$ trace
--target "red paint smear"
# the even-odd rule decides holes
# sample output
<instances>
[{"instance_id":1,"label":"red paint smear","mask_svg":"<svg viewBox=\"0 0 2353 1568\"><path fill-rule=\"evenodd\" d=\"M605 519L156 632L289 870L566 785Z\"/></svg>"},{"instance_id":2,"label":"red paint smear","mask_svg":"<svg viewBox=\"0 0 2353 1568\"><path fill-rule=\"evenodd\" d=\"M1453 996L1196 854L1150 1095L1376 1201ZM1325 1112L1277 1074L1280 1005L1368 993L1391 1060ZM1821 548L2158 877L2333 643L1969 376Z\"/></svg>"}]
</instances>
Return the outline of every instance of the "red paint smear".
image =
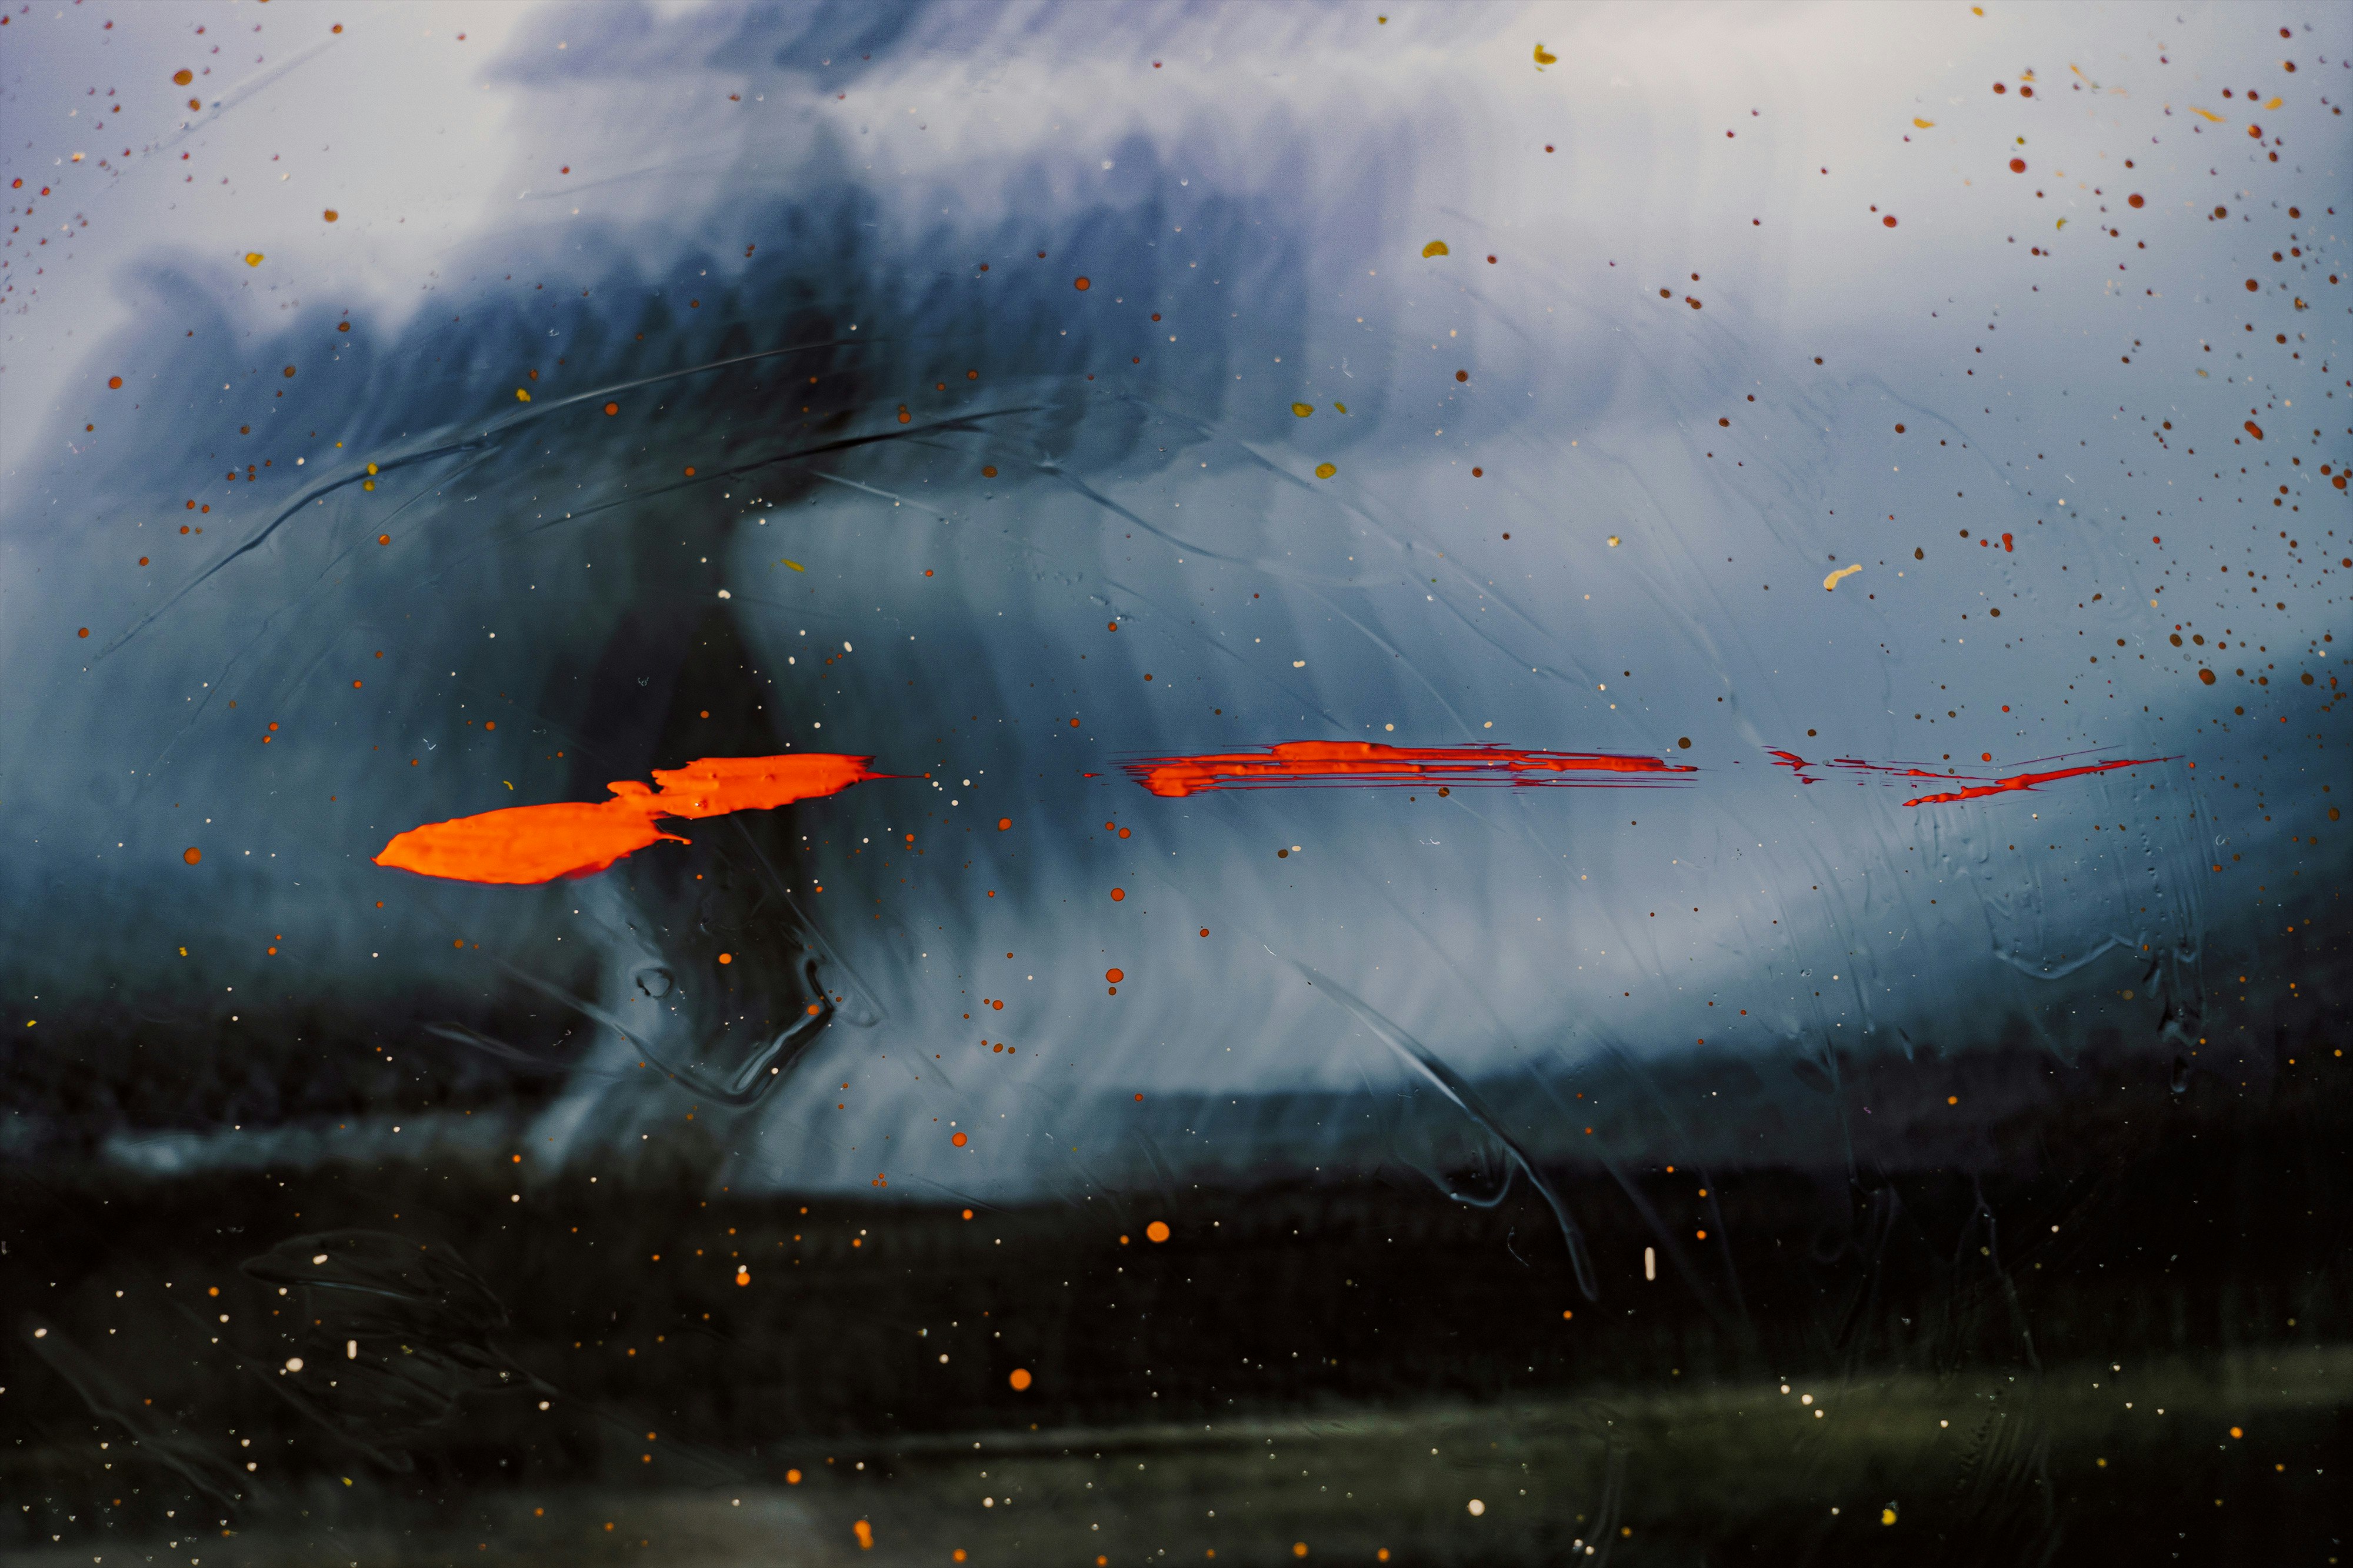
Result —
<instances>
[{"instance_id":1,"label":"red paint smear","mask_svg":"<svg viewBox=\"0 0 2353 1568\"><path fill-rule=\"evenodd\" d=\"M394 837L375 863L444 879L507 885L526 885L596 874L633 852L660 841L691 842L654 826L659 816L702 818L829 795L862 781L888 777L866 767L871 757L808 753L770 757L700 759L676 770L654 770L661 792L632 780L610 784L614 798L599 803L560 803L509 808L421 826Z\"/></svg>"},{"instance_id":2,"label":"red paint smear","mask_svg":"<svg viewBox=\"0 0 2353 1568\"><path fill-rule=\"evenodd\" d=\"M1275 744L1259 752L1145 759L1124 764L1130 776L1154 795L1177 799L1206 790L1325 785L1379 787L1456 785L1504 785L1546 787L1597 787L1602 781L1559 776L1572 773L1677 774L1696 773L1699 769L1651 757L1478 746L1448 748L1403 748L1371 742L1293 742Z\"/></svg>"},{"instance_id":3,"label":"red paint smear","mask_svg":"<svg viewBox=\"0 0 2353 1568\"><path fill-rule=\"evenodd\" d=\"M1793 753L1777 750L1769 752L1781 765L1789 766L1805 784L1822 781L1806 776L1807 769L1829 769L1881 773L1898 777L1947 780L1966 785L1960 789L1923 795L1901 804L1906 806L1950 803L1989 796L2008 792L2029 790L2040 784L2071 777L2166 762L2173 758L2125 759L1991 779L1841 758L1823 763L1810 763Z\"/></svg>"}]
</instances>

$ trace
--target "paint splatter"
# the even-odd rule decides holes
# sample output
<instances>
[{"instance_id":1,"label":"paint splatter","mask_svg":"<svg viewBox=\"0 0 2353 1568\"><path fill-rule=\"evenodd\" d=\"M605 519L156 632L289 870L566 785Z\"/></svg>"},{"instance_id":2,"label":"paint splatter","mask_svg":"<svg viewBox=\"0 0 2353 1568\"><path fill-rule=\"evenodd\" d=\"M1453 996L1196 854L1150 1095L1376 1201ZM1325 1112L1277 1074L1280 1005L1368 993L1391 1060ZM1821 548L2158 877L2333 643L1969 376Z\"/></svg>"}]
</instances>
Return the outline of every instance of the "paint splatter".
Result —
<instances>
[{"instance_id":1,"label":"paint splatter","mask_svg":"<svg viewBox=\"0 0 2353 1568\"><path fill-rule=\"evenodd\" d=\"M1539 68L1556 63L1557 57L1546 49L1539 41L1535 45L1533 58L1534 61Z\"/></svg>"},{"instance_id":2,"label":"paint splatter","mask_svg":"<svg viewBox=\"0 0 2353 1568\"><path fill-rule=\"evenodd\" d=\"M609 784L614 798L597 803L560 803L509 808L421 826L396 836L375 859L377 864L443 879L505 885L529 885L596 874L633 852L660 841L691 842L655 826L658 817L702 818L830 795L860 782L890 776L868 769L871 757L809 753L782 756L699 759L680 769L653 771L660 793L633 780Z\"/></svg>"},{"instance_id":3,"label":"paint splatter","mask_svg":"<svg viewBox=\"0 0 2353 1568\"><path fill-rule=\"evenodd\" d=\"M1422 249L1421 256L1426 258L1451 254L1444 240L1432 239Z\"/></svg>"},{"instance_id":4,"label":"paint splatter","mask_svg":"<svg viewBox=\"0 0 2353 1568\"><path fill-rule=\"evenodd\" d=\"M1124 764L1130 776L1151 793L1170 799L1217 789L1332 786L1336 787L1474 786L1620 787L1619 779L1574 775L1686 774L1699 769L1644 756L1516 749L1488 745L1446 748L1404 748L1372 742L1293 742L1275 744L1260 752L1144 759Z\"/></svg>"},{"instance_id":5,"label":"paint splatter","mask_svg":"<svg viewBox=\"0 0 2353 1568\"><path fill-rule=\"evenodd\" d=\"M1823 586L1826 591L1834 591L1838 584L1847 577L1860 573L1863 568L1859 563L1849 565L1831 572L1823 580Z\"/></svg>"}]
</instances>

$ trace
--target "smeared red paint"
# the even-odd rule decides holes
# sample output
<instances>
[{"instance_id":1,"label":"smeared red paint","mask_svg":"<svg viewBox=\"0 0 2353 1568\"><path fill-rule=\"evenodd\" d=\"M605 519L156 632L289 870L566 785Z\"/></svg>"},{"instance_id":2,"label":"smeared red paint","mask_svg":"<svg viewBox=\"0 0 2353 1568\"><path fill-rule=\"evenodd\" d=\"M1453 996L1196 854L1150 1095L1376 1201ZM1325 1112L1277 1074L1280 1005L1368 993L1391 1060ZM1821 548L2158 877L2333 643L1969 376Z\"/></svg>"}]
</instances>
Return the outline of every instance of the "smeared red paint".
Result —
<instances>
[{"instance_id":1,"label":"smeared red paint","mask_svg":"<svg viewBox=\"0 0 2353 1568\"><path fill-rule=\"evenodd\" d=\"M1769 752L1779 764L1791 768L1802 784L1822 782L1819 777L1807 777L1807 770L1867 773L1904 778L1931 779L1959 784L1962 788L1926 795L1901 803L1906 806L1952 803L2033 788L2040 784L2071 777L2166 762L2173 758L2115 760L2043 772L2025 773L1996 779L1842 758L1813 763L1788 752L1775 750Z\"/></svg>"},{"instance_id":2,"label":"smeared red paint","mask_svg":"<svg viewBox=\"0 0 2353 1568\"><path fill-rule=\"evenodd\" d=\"M1217 789L1314 786L1418 787L1496 785L1550 787L1598 787L1613 781L1569 776L1577 774L1687 774L1699 769L1653 757L1517 749L1488 745L1440 748L1405 748L1370 742L1294 742L1275 744L1259 752L1145 759L1124 764L1130 776L1153 794L1172 799Z\"/></svg>"},{"instance_id":3,"label":"smeared red paint","mask_svg":"<svg viewBox=\"0 0 2353 1568\"><path fill-rule=\"evenodd\" d=\"M2010 791L2031 789L2038 784L2069 777L2153 763L2172 759L2126 759L2045 772L2016 774L1984 784L1950 792L1928 795L1903 803L1908 806L1947 803L1982 797Z\"/></svg>"},{"instance_id":4,"label":"smeared red paint","mask_svg":"<svg viewBox=\"0 0 2353 1568\"><path fill-rule=\"evenodd\" d=\"M699 759L675 770L655 770L659 794L636 780L609 784L614 798L599 803L560 803L509 808L426 826L398 834L375 859L376 864L439 878L503 885L526 885L596 874L629 854L660 841L691 842L654 826L659 817L702 818L828 795L866 780L887 777L866 767L871 757L808 753L765 757Z\"/></svg>"}]
</instances>

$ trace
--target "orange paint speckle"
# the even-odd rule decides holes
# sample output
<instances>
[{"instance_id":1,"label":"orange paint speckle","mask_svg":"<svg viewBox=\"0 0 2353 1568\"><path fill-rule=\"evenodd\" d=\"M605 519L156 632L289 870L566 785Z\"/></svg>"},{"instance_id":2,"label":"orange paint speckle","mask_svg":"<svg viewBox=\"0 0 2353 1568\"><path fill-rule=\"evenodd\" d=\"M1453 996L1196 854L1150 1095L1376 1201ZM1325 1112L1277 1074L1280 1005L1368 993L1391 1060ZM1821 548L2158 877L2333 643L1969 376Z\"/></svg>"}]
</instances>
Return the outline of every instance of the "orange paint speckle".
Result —
<instances>
[{"instance_id":1,"label":"orange paint speckle","mask_svg":"<svg viewBox=\"0 0 2353 1568\"><path fill-rule=\"evenodd\" d=\"M1016 1368L1009 1375L1008 1381L1012 1388L1018 1392L1027 1390L1033 1382L1032 1375L1027 1368Z\"/></svg>"},{"instance_id":2,"label":"orange paint speckle","mask_svg":"<svg viewBox=\"0 0 2353 1568\"><path fill-rule=\"evenodd\" d=\"M186 864L195 865L200 863L202 857L199 847L191 846L183 852L183 859Z\"/></svg>"},{"instance_id":3,"label":"orange paint speckle","mask_svg":"<svg viewBox=\"0 0 2353 1568\"><path fill-rule=\"evenodd\" d=\"M174 72L171 79L176 85L184 87L192 84L194 78L192 70L184 68Z\"/></svg>"},{"instance_id":4,"label":"orange paint speckle","mask_svg":"<svg viewBox=\"0 0 2353 1568\"><path fill-rule=\"evenodd\" d=\"M1001 817L997 823L997 826L1000 831L1009 830L1012 826L1011 818L1008 817Z\"/></svg>"},{"instance_id":5,"label":"orange paint speckle","mask_svg":"<svg viewBox=\"0 0 2353 1568\"><path fill-rule=\"evenodd\" d=\"M960 1148L966 1146L968 1141L966 1133L960 1131L952 1134L951 1142L953 1146Z\"/></svg>"},{"instance_id":6,"label":"orange paint speckle","mask_svg":"<svg viewBox=\"0 0 2353 1568\"><path fill-rule=\"evenodd\" d=\"M1124 977L1124 971L1115 967L1105 970L1105 977L1107 982L1113 984L1121 983Z\"/></svg>"},{"instance_id":7,"label":"orange paint speckle","mask_svg":"<svg viewBox=\"0 0 2353 1568\"><path fill-rule=\"evenodd\" d=\"M323 222L333 223L339 220L339 211L331 208L322 210Z\"/></svg>"},{"instance_id":8,"label":"orange paint speckle","mask_svg":"<svg viewBox=\"0 0 2353 1568\"><path fill-rule=\"evenodd\" d=\"M123 384L121 376L117 375L110 377L108 384L109 389L120 389Z\"/></svg>"},{"instance_id":9,"label":"orange paint speckle","mask_svg":"<svg viewBox=\"0 0 2353 1568\"><path fill-rule=\"evenodd\" d=\"M1110 890L1110 896L1113 901L1123 901L1125 896L1123 889L1114 888Z\"/></svg>"},{"instance_id":10,"label":"orange paint speckle","mask_svg":"<svg viewBox=\"0 0 2353 1568\"><path fill-rule=\"evenodd\" d=\"M732 964L732 953L723 952L718 955L717 962L723 965Z\"/></svg>"},{"instance_id":11,"label":"orange paint speckle","mask_svg":"<svg viewBox=\"0 0 2353 1568\"><path fill-rule=\"evenodd\" d=\"M1146 1226L1145 1233L1148 1240L1155 1243L1164 1243L1169 1239L1171 1232L1167 1224L1159 1220L1154 1220Z\"/></svg>"},{"instance_id":12,"label":"orange paint speckle","mask_svg":"<svg viewBox=\"0 0 2353 1568\"><path fill-rule=\"evenodd\" d=\"M873 1532L871 1525L868 1521L861 1519L853 1523L853 1532L861 1550L871 1550L873 1543Z\"/></svg>"},{"instance_id":13,"label":"orange paint speckle","mask_svg":"<svg viewBox=\"0 0 2353 1568\"><path fill-rule=\"evenodd\" d=\"M1089 278L1082 276L1074 279L1074 289L1081 291L1085 291L1091 289L1091 281Z\"/></svg>"},{"instance_id":14,"label":"orange paint speckle","mask_svg":"<svg viewBox=\"0 0 2353 1568\"><path fill-rule=\"evenodd\" d=\"M604 413L607 416L617 416L620 410L617 402L608 402L604 405Z\"/></svg>"}]
</instances>

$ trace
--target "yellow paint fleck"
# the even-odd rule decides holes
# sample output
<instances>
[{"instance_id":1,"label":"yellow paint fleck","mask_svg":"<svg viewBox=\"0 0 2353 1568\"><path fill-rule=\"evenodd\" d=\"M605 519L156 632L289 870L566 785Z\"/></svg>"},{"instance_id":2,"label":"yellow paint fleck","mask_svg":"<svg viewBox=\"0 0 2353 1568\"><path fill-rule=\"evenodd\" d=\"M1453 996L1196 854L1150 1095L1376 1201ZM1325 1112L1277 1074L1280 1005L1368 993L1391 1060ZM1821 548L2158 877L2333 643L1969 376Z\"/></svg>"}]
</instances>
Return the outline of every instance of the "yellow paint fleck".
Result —
<instances>
[{"instance_id":1,"label":"yellow paint fleck","mask_svg":"<svg viewBox=\"0 0 2353 1568\"><path fill-rule=\"evenodd\" d=\"M2063 217L2055 221L2054 229L2064 229L2067 220Z\"/></svg>"},{"instance_id":2,"label":"yellow paint fleck","mask_svg":"<svg viewBox=\"0 0 2353 1568\"><path fill-rule=\"evenodd\" d=\"M1933 128L1935 121L1915 116L1913 121L1915 128L1923 129Z\"/></svg>"},{"instance_id":3,"label":"yellow paint fleck","mask_svg":"<svg viewBox=\"0 0 2353 1568\"><path fill-rule=\"evenodd\" d=\"M2267 110L2276 110L2282 107L2284 100L2283 97L2275 96L2265 102L2263 107Z\"/></svg>"},{"instance_id":4,"label":"yellow paint fleck","mask_svg":"<svg viewBox=\"0 0 2353 1568\"><path fill-rule=\"evenodd\" d=\"M510 791L512 791L513 787L511 781L501 781Z\"/></svg>"},{"instance_id":5,"label":"yellow paint fleck","mask_svg":"<svg viewBox=\"0 0 2353 1568\"><path fill-rule=\"evenodd\" d=\"M2219 124L2228 123L2223 117L2209 110L2192 106L2190 111L2201 117L2210 122Z\"/></svg>"},{"instance_id":6,"label":"yellow paint fleck","mask_svg":"<svg viewBox=\"0 0 2353 1568\"><path fill-rule=\"evenodd\" d=\"M1557 57L1546 50L1539 41L1535 47L1533 58L1535 64L1540 67L1556 63Z\"/></svg>"},{"instance_id":7,"label":"yellow paint fleck","mask_svg":"<svg viewBox=\"0 0 2353 1568\"><path fill-rule=\"evenodd\" d=\"M1618 547L1620 542L1620 538L1617 535L1609 535L1607 542L1609 546L1612 548Z\"/></svg>"},{"instance_id":8,"label":"yellow paint fleck","mask_svg":"<svg viewBox=\"0 0 2353 1568\"><path fill-rule=\"evenodd\" d=\"M1450 255L1450 248L1443 240L1433 239L1423 247L1421 254L1424 258L1434 257Z\"/></svg>"},{"instance_id":9,"label":"yellow paint fleck","mask_svg":"<svg viewBox=\"0 0 2353 1568\"><path fill-rule=\"evenodd\" d=\"M528 403L532 401L531 397L526 389L517 388L515 394L518 402Z\"/></svg>"},{"instance_id":10,"label":"yellow paint fleck","mask_svg":"<svg viewBox=\"0 0 2353 1568\"><path fill-rule=\"evenodd\" d=\"M1832 572L1824 578L1823 586L1826 591L1833 591L1841 581L1862 571L1862 567L1859 563L1850 565Z\"/></svg>"},{"instance_id":11,"label":"yellow paint fleck","mask_svg":"<svg viewBox=\"0 0 2353 1568\"><path fill-rule=\"evenodd\" d=\"M1303 418L1310 416L1314 411L1312 405L1302 402L1295 402L1291 405L1291 409L1294 416Z\"/></svg>"},{"instance_id":12,"label":"yellow paint fleck","mask_svg":"<svg viewBox=\"0 0 2353 1568\"><path fill-rule=\"evenodd\" d=\"M805 567L800 563L786 558L780 558L778 563L786 566L797 573L805 572Z\"/></svg>"},{"instance_id":13,"label":"yellow paint fleck","mask_svg":"<svg viewBox=\"0 0 2353 1568\"><path fill-rule=\"evenodd\" d=\"M1883 1508L1880 1518L1883 1525L1893 1526L1897 1521L1897 1511L1893 1506Z\"/></svg>"},{"instance_id":14,"label":"yellow paint fleck","mask_svg":"<svg viewBox=\"0 0 2353 1568\"><path fill-rule=\"evenodd\" d=\"M1336 474L1336 465L1327 462L1317 466L1314 471L1317 478L1328 479Z\"/></svg>"},{"instance_id":15,"label":"yellow paint fleck","mask_svg":"<svg viewBox=\"0 0 2353 1568\"><path fill-rule=\"evenodd\" d=\"M248 267L258 268L265 258L264 254L259 252L252 252L247 254L244 258Z\"/></svg>"},{"instance_id":16,"label":"yellow paint fleck","mask_svg":"<svg viewBox=\"0 0 2353 1568\"><path fill-rule=\"evenodd\" d=\"M1345 404L1335 402L1335 410L1345 415L1348 412Z\"/></svg>"}]
</instances>

